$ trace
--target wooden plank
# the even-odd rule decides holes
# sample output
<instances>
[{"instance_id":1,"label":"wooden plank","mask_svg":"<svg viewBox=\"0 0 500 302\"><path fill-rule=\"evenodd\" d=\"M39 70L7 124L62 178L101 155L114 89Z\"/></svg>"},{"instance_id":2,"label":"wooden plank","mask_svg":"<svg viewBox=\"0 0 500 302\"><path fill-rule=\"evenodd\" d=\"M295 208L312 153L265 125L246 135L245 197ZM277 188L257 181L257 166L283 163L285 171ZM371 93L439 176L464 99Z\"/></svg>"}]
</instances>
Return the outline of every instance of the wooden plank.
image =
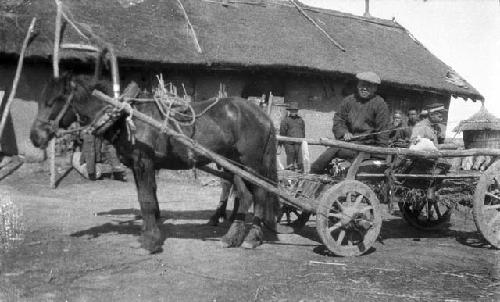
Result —
<instances>
[{"instance_id":1,"label":"wooden plank","mask_svg":"<svg viewBox=\"0 0 500 302\"><path fill-rule=\"evenodd\" d=\"M207 158L215 162L227 170L239 176L252 183L261 187L271 193L278 195L287 204L300 208L304 208L304 205L297 199L290 195L283 188L279 188L265 180L250 173L234 165L222 156L205 148L197 142L186 136L168 127L164 127L164 123L154 119L149 116L138 111L133 111L133 118L138 119L147 124L163 131L167 135L184 145L199 155ZM122 103L110 97L99 91L94 90L92 95L105 102L119 108L128 114L130 114L132 109L126 106ZM307 210L312 210L308 208Z\"/></svg>"},{"instance_id":2,"label":"wooden plank","mask_svg":"<svg viewBox=\"0 0 500 302\"><path fill-rule=\"evenodd\" d=\"M19 57L14 79L11 90L3 111L1 120L0 125L0 139L1 139L7 118L10 112L10 106L15 96L21 73L23 65L24 58L28 43L34 30L35 23L37 18L33 18L31 22L27 32L24 40ZM0 108L2 108L3 103L0 102Z\"/></svg>"},{"instance_id":3,"label":"wooden plank","mask_svg":"<svg viewBox=\"0 0 500 302\"><path fill-rule=\"evenodd\" d=\"M337 147L372 154L395 155L400 155L434 159L446 157L462 157L482 155L496 156L500 156L500 149L486 148L476 148L461 150L450 150L422 151L412 150L405 148L388 148L355 144L343 141L324 138L317 139L297 138L278 136L278 142L284 142L301 144L304 140L308 142L309 145L320 145Z\"/></svg>"}]
</instances>

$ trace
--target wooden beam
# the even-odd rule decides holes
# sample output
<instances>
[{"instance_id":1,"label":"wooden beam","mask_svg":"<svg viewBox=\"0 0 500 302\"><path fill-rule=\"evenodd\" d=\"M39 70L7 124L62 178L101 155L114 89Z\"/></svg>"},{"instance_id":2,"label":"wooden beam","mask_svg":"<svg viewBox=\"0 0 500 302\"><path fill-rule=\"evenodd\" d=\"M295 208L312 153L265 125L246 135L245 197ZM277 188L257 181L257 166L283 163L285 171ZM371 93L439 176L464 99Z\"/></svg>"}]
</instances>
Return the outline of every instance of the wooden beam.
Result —
<instances>
[{"instance_id":1,"label":"wooden beam","mask_svg":"<svg viewBox=\"0 0 500 302\"><path fill-rule=\"evenodd\" d=\"M2 138L3 132L7 118L10 112L10 106L15 96L21 73L23 65L24 58L27 47L35 26L36 18L33 18L31 22L25 37L20 54L11 90L3 111L2 114L2 118L0 124L0 139ZM0 101L0 108L2 108L3 102L2 103L3 97Z\"/></svg>"},{"instance_id":2,"label":"wooden beam","mask_svg":"<svg viewBox=\"0 0 500 302\"><path fill-rule=\"evenodd\" d=\"M55 1L57 8L55 23L54 39L53 56L53 70L54 78L59 78L59 52L60 44L61 26L62 12L61 1L59 0L55 0Z\"/></svg>"},{"instance_id":3,"label":"wooden beam","mask_svg":"<svg viewBox=\"0 0 500 302\"><path fill-rule=\"evenodd\" d=\"M178 3L181 8L182 11L187 22L189 30L191 31L193 39L195 43L196 48L198 52L198 53L202 53L202 50L200 45L195 31L185 9L181 1L182 0L177 0Z\"/></svg>"},{"instance_id":4,"label":"wooden beam","mask_svg":"<svg viewBox=\"0 0 500 302\"><path fill-rule=\"evenodd\" d=\"M344 52L347 50L334 39L312 18L294 1L296 0L290 0L293 4L305 18L309 21L322 33L326 36L328 40L334 44L339 49Z\"/></svg>"},{"instance_id":5,"label":"wooden beam","mask_svg":"<svg viewBox=\"0 0 500 302\"><path fill-rule=\"evenodd\" d=\"M304 140L308 142L309 145L320 145L341 148L374 154L393 155L400 155L434 159L446 157L462 157L482 155L496 156L500 156L500 149L486 148L477 148L461 150L449 150L427 151L422 151L412 150L405 148L388 148L365 145L361 145L338 140L334 140L325 138L316 139L296 138L278 136L277 138L279 142L283 142L301 144Z\"/></svg>"},{"instance_id":6,"label":"wooden beam","mask_svg":"<svg viewBox=\"0 0 500 302\"><path fill-rule=\"evenodd\" d=\"M99 52L99 48L96 47L91 45L78 44L74 43L64 43L60 45L61 50L62 49L66 49L77 50L93 52Z\"/></svg>"}]
</instances>

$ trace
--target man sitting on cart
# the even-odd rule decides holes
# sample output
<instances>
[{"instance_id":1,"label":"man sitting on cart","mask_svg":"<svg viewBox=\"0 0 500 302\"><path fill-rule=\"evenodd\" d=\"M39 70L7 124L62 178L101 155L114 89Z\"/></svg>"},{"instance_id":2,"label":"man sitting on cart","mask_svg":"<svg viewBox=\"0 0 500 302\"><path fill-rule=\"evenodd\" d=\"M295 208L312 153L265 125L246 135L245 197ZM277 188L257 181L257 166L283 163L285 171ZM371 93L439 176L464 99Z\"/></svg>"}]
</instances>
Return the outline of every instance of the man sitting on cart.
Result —
<instances>
[{"instance_id":1,"label":"man sitting on cart","mask_svg":"<svg viewBox=\"0 0 500 302\"><path fill-rule=\"evenodd\" d=\"M427 106L424 111L426 114L424 118L416 124L412 130L411 139L413 144L416 144L419 139L424 138L431 140L437 148L438 144L444 142L444 134L441 125L443 121L443 113L447 111L442 103L435 103Z\"/></svg>"},{"instance_id":2,"label":"man sitting on cart","mask_svg":"<svg viewBox=\"0 0 500 302\"><path fill-rule=\"evenodd\" d=\"M388 107L383 98L376 94L378 86L381 82L380 76L373 72L362 72L355 75L358 80L356 93L348 96L342 101L339 112L335 114L332 131L337 139L341 139L358 144L379 146L384 147L388 147L389 137L390 113ZM324 174L333 158L340 158L350 160L354 159L358 153L357 151L349 150L336 147L330 147L318 157L316 161L312 163L310 172L314 174Z\"/></svg>"}]
</instances>

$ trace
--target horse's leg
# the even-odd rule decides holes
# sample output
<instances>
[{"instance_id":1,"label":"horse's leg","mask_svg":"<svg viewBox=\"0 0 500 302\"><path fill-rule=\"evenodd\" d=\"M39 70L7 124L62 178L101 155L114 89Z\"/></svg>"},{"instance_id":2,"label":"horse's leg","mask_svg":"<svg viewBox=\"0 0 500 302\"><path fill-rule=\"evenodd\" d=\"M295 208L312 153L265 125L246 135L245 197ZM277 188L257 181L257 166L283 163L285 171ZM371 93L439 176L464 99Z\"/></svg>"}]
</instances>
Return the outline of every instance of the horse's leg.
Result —
<instances>
[{"instance_id":1,"label":"horse's leg","mask_svg":"<svg viewBox=\"0 0 500 302\"><path fill-rule=\"evenodd\" d=\"M226 220L227 218L226 214L226 210L228 198L230 194L230 190L233 184L229 181L225 180L221 180L221 185L222 189L219 203L216 209L214 214L210 217L208 224L213 226L217 226L219 222L220 219Z\"/></svg>"},{"instance_id":2,"label":"horse's leg","mask_svg":"<svg viewBox=\"0 0 500 302\"><path fill-rule=\"evenodd\" d=\"M241 245L245 237L246 232L245 223L245 217L248 210L252 203L252 195L243 181L240 176L234 175L234 184L236 188L236 192L238 193L240 201L235 219L232 223L227 233L221 238L222 246L225 247L236 247Z\"/></svg>"},{"instance_id":3,"label":"horse's leg","mask_svg":"<svg viewBox=\"0 0 500 302\"><path fill-rule=\"evenodd\" d=\"M155 172L153 160L143 154L141 154L135 158L133 164L133 171L143 220L142 233L140 240L141 246L151 253L160 252L163 240L159 226L160 211L156 194L157 187L156 186Z\"/></svg>"},{"instance_id":4,"label":"horse's leg","mask_svg":"<svg viewBox=\"0 0 500 302\"><path fill-rule=\"evenodd\" d=\"M262 244L263 240L263 230L262 228L266 219L266 214L270 212L273 213L275 212L265 207L272 205L266 199L268 194L265 190L258 186L252 184L252 189L254 200L254 215L251 228L244 240L241 246L244 248L248 248L252 249ZM275 224L277 219L273 217Z\"/></svg>"},{"instance_id":5,"label":"horse's leg","mask_svg":"<svg viewBox=\"0 0 500 302\"><path fill-rule=\"evenodd\" d=\"M238 196L237 195L234 199L233 210L231 216L229 217L229 221L232 222L236 219L236 216L238 212L240 201Z\"/></svg>"}]
</instances>

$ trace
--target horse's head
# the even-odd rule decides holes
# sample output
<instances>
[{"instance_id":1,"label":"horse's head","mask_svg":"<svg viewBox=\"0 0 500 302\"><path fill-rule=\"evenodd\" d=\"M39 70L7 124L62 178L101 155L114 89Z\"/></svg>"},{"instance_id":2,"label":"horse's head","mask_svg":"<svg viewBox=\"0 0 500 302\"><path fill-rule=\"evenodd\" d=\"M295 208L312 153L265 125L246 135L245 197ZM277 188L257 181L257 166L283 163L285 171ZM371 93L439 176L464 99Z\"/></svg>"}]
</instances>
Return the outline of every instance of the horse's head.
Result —
<instances>
[{"instance_id":1,"label":"horse's head","mask_svg":"<svg viewBox=\"0 0 500 302\"><path fill-rule=\"evenodd\" d=\"M77 116L81 117L83 124L88 123L98 111L102 109L103 104L91 96L92 91L97 88L106 93L107 90L96 83L91 77L82 75L76 76L70 74L66 74L58 78L51 79L44 88L38 103L38 113L31 127L30 137L33 144L37 147L42 148L46 148L49 140L53 138L59 128L67 128L72 123L77 120Z\"/></svg>"}]
</instances>

